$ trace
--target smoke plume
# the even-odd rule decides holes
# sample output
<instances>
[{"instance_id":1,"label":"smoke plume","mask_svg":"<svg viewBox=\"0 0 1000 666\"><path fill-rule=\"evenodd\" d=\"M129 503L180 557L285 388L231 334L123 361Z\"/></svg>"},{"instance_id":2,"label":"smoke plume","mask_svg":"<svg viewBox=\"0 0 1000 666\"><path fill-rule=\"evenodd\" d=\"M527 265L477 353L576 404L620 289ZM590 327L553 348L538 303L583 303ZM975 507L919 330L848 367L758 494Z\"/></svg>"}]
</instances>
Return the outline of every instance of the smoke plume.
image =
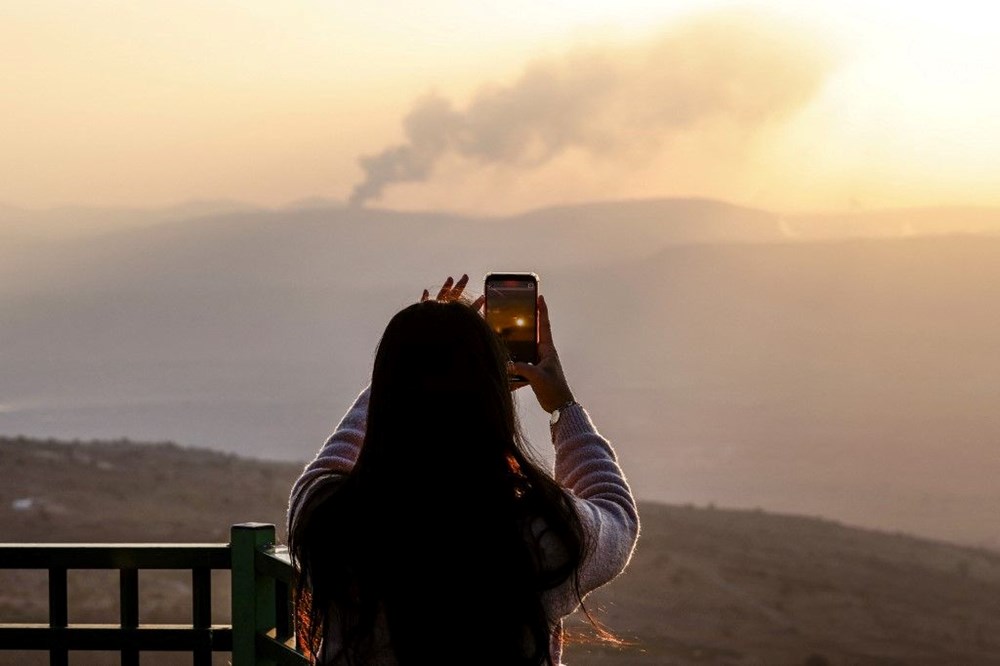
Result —
<instances>
[{"instance_id":1,"label":"smoke plume","mask_svg":"<svg viewBox=\"0 0 1000 666\"><path fill-rule=\"evenodd\" d=\"M419 99L403 120L406 142L358 159L366 177L353 190L349 201L356 206L377 198L393 183L427 181L439 160L450 153L483 164L501 164L525 168L536 167L573 148L604 158L639 149L658 148L674 136L714 120L725 119L748 132L783 117L804 105L824 82L830 70L830 60L812 42L783 26L746 16L713 16L680 25L655 39L628 47L602 46L576 49L562 57L532 61L512 84L482 87L463 110L438 93Z\"/></svg>"}]
</instances>

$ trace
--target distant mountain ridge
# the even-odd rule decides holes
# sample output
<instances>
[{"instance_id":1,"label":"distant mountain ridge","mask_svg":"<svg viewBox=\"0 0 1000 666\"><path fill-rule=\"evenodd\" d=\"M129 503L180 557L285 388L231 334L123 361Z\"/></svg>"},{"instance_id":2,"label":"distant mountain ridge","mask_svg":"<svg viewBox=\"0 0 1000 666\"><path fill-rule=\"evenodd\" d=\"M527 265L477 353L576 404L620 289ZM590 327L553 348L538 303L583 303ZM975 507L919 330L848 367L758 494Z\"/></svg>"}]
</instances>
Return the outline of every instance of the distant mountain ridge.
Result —
<instances>
[{"instance_id":1,"label":"distant mountain ridge","mask_svg":"<svg viewBox=\"0 0 1000 666\"><path fill-rule=\"evenodd\" d=\"M619 450L639 496L669 503L692 501L807 513L986 546L1000 544L997 442L1000 438L1000 413L995 408L996 379L1000 374L1000 236L985 233L812 240L786 237L789 225L765 212L704 200L666 200L560 207L502 218L330 206L242 211L143 225L62 242L0 245L0 433L172 440L270 458L305 458L368 379L375 345L390 315L450 274L468 271L475 292L487 270L535 270L551 305L559 348L578 393ZM544 418L526 395L519 395L529 435L544 452L549 435Z\"/></svg>"},{"instance_id":2,"label":"distant mountain ridge","mask_svg":"<svg viewBox=\"0 0 1000 666\"><path fill-rule=\"evenodd\" d=\"M608 200L547 206L508 215L476 215L437 211L396 210L373 207L358 208L328 197L306 197L275 207L263 207L232 200L196 200L163 207L120 207L64 206L46 209L29 209L0 204L0 234L36 238L58 233L75 237L162 222L221 217L237 214L285 216L304 211L324 211L336 218L370 219L426 217L448 219L505 221L516 225L520 222L549 223L571 217L586 228L591 224L644 224L683 221L690 237L680 237L677 242L721 242L834 239L852 237L891 237L913 235L961 233L1000 233L1000 208L981 206L938 206L915 208L894 208L825 213L789 214L759 209L707 198L659 198Z\"/></svg>"},{"instance_id":3,"label":"distant mountain ridge","mask_svg":"<svg viewBox=\"0 0 1000 666\"><path fill-rule=\"evenodd\" d=\"M28 209L0 204L0 234L26 239L51 240L56 237L67 238L76 238L166 222L208 217L237 212L244 212L255 209L252 205L230 200L194 200L162 207L111 207L89 206L64 206L42 209Z\"/></svg>"}]
</instances>

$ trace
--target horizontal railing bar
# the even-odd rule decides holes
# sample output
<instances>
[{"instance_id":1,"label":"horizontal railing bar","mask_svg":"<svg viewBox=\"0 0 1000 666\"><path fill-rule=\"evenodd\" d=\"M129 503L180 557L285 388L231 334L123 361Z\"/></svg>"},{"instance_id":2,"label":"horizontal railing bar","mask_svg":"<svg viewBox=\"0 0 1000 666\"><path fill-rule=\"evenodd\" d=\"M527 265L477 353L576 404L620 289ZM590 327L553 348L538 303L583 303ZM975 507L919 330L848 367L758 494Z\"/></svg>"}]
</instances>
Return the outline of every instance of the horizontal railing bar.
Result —
<instances>
[{"instance_id":1,"label":"horizontal railing bar","mask_svg":"<svg viewBox=\"0 0 1000 666\"><path fill-rule=\"evenodd\" d=\"M45 624L0 624L0 643L4 650L47 650L56 647L72 650L119 650L126 648L150 651L191 651L206 644L210 645L212 651L232 651L232 625L215 625L206 629L195 629L188 625L175 625L159 624L129 629L109 624L72 624L64 628L52 628Z\"/></svg>"},{"instance_id":2,"label":"horizontal railing bar","mask_svg":"<svg viewBox=\"0 0 1000 666\"><path fill-rule=\"evenodd\" d=\"M115 569L126 568L149 569L191 569L196 568L227 569L231 568L229 544L14 544L0 544L0 569L44 569L55 568L78 569Z\"/></svg>"},{"instance_id":3,"label":"horizontal railing bar","mask_svg":"<svg viewBox=\"0 0 1000 666\"><path fill-rule=\"evenodd\" d=\"M287 546L272 546L256 552L254 560L255 568L258 574L290 584L292 579L293 572Z\"/></svg>"},{"instance_id":4,"label":"horizontal railing bar","mask_svg":"<svg viewBox=\"0 0 1000 666\"><path fill-rule=\"evenodd\" d=\"M258 660L272 660L278 664L284 666L309 666L309 662L304 655L296 651L286 643L277 641L273 638L264 634L257 634L255 640L255 644Z\"/></svg>"}]
</instances>

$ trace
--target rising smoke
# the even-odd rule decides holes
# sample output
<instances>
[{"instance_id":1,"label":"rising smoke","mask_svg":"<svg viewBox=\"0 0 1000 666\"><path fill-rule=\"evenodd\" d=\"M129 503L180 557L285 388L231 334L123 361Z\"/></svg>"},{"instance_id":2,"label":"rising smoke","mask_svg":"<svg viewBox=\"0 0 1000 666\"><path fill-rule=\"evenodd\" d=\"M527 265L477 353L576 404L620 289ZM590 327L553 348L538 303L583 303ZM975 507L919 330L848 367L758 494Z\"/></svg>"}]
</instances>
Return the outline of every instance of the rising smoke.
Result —
<instances>
[{"instance_id":1,"label":"rising smoke","mask_svg":"<svg viewBox=\"0 0 1000 666\"><path fill-rule=\"evenodd\" d=\"M482 87L463 110L436 93L420 99L403 120L406 142L358 159L366 177L353 190L349 202L355 206L380 197L387 186L397 183L426 181L439 161L449 153L483 164L503 164L518 167L539 166L573 147L606 159L628 150L659 148L672 137L721 117L748 132L788 115L810 99L829 75L831 59L812 42L782 26L754 16L713 16L686 23L642 44L628 47L602 46L576 49L562 57L533 61L512 84Z\"/></svg>"}]
</instances>

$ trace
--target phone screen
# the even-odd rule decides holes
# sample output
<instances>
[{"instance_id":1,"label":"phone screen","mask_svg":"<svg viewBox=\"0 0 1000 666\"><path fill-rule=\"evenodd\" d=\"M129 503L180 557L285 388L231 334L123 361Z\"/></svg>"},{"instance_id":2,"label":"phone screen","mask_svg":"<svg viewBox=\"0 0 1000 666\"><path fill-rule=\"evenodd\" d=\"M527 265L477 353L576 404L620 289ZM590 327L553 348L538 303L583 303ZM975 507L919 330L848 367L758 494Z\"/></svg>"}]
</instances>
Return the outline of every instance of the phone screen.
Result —
<instances>
[{"instance_id":1,"label":"phone screen","mask_svg":"<svg viewBox=\"0 0 1000 666\"><path fill-rule=\"evenodd\" d=\"M537 363L537 277L532 274L489 274L486 279L485 289L486 301L486 321L504 341L512 360L522 362Z\"/></svg>"}]
</instances>

